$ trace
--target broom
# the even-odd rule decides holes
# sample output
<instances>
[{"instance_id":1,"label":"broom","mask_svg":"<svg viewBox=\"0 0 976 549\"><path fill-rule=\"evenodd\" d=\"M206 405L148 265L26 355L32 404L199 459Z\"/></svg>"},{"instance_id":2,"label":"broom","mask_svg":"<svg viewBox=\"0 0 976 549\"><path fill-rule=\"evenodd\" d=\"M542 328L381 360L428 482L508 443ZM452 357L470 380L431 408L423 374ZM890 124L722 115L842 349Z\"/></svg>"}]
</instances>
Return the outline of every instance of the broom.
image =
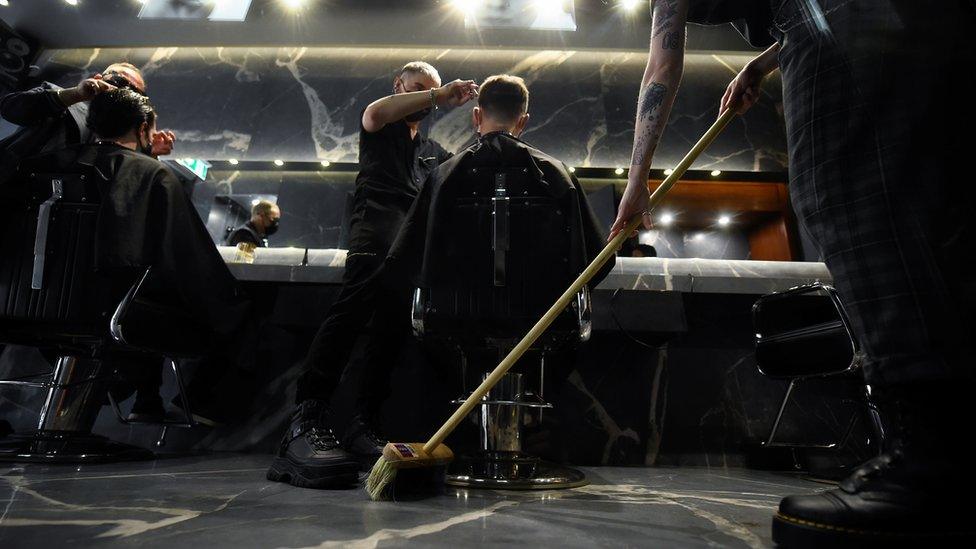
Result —
<instances>
[{"instance_id":1,"label":"broom","mask_svg":"<svg viewBox=\"0 0 976 549\"><path fill-rule=\"evenodd\" d=\"M453 452L442 442L535 342L609 259L642 222L643 214L653 210L687 170L704 149L708 147L735 115L734 109L726 109L655 191L651 193L647 210L629 221L625 228L613 238L544 315L426 443L388 443L368 476L365 487L372 500L384 499L388 492L387 488L395 481L398 470L447 466L453 459Z\"/></svg>"}]
</instances>

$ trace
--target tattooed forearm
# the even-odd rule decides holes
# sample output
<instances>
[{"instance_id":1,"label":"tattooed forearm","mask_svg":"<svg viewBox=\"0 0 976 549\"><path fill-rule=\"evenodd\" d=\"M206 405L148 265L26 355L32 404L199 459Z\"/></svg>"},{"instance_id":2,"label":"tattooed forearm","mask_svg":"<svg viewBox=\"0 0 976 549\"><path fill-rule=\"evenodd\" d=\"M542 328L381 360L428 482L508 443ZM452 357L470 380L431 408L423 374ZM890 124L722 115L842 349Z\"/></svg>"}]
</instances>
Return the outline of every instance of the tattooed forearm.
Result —
<instances>
[{"instance_id":1,"label":"tattooed forearm","mask_svg":"<svg viewBox=\"0 0 976 549\"><path fill-rule=\"evenodd\" d=\"M666 121L661 115L661 108L665 101L669 89L664 84L657 82L653 82L642 90L638 104L634 146L632 157L632 166L649 166L650 161L664 128L659 127Z\"/></svg>"},{"instance_id":2,"label":"tattooed forearm","mask_svg":"<svg viewBox=\"0 0 976 549\"><path fill-rule=\"evenodd\" d=\"M656 37L663 32L671 32L673 28L675 19L678 13L677 4L679 0L651 0L651 13L654 26L653 37Z\"/></svg>"}]
</instances>

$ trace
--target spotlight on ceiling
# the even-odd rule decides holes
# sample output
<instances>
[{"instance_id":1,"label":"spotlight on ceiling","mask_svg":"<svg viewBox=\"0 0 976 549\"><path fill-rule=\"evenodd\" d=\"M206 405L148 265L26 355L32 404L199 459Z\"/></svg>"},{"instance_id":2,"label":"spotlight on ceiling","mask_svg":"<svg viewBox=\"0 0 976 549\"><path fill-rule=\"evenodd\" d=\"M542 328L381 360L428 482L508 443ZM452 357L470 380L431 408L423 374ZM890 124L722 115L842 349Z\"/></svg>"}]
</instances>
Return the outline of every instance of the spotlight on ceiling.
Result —
<instances>
[{"instance_id":1,"label":"spotlight on ceiling","mask_svg":"<svg viewBox=\"0 0 976 549\"><path fill-rule=\"evenodd\" d=\"M75 6L78 4L78 0L64 0L65 2L66 3L70 5Z\"/></svg>"},{"instance_id":2,"label":"spotlight on ceiling","mask_svg":"<svg viewBox=\"0 0 976 549\"><path fill-rule=\"evenodd\" d=\"M5 6L9 6L9 0L0 0L0 6L7 7Z\"/></svg>"},{"instance_id":3,"label":"spotlight on ceiling","mask_svg":"<svg viewBox=\"0 0 976 549\"><path fill-rule=\"evenodd\" d=\"M322 160L320 163L322 167L329 167L331 163L327 160Z\"/></svg>"},{"instance_id":4,"label":"spotlight on ceiling","mask_svg":"<svg viewBox=\"0 0 976 549\"><path fill-rule=\"evenodd\" d=\"M669 176L673 173L673 169L669 168L667 169L665 169L663 173L664 173L665 176Z\"/></svg>"},{"instance_id":5,"label":"spotlight on ceiling","mask_svg":"<svg viewBox=\"0 0 976 549\"><path fill-rule=\"evenodd\" d=\"M256 198L252 200L251 203L252 206L256 206L260 201L260 199Z\"/></svg>"},{"instance_id":6,"label":"spotlight on ceiling","mask_svg":"<svg viewBox=\"0 0 976 549\"><path fill-rule=\"evenodd\" d=\"M614 170L615 175L623 175L625 169L618 167Z\"/></svg>"},{"instance_id":7,"label":"spotlight on ceiling","mask_svg":"<svg viewBox=\"0 0 976 549\"><path fill-rule=\"evenodd\" d=\"M703 233L698 233L694 235L693 239L696 241L701 241L705 238L705 234Z\"/></svg>"},{"instance_id":8,"label":"spotlight on ceiling","mask_svg":"<svg viewBox=\"0 0 976 549\"><path fill-rule=\"evenodd\" d=\"M670 213L665 213L661 215L659 222L662 226L667 226L671 225L674 220L674 216Z\"/></svg>"},{"instance_id":9,"label":"spotlight on ceiling","mask_svg":"<svg viewBox=\"0 0 976 549\"><path fill-rule=\"evenodd\" d=\"M712 170L710 173L711 176L716 177L720 175L721 175L722 172L719 170Z\"/></svg>"},{"instance_id":10,"label":"spotlight on ceiling","mask_svg":"<svg viewBox=\"0 0 976 549\"><path fill-rule=\"evenodd\" d=\"M228 158L228 163L232 165L238 165L239 163L240 162L236 159L233 158L229 159Z\"/></svg>"},{"instance_id":11,"label":"spotlight on ceiling","mask_svg":"<svg viewBox=\"0 0 976 549\"><path fill-rule=\"evenodd\" d=\"M731 217L727 215L723 215L719 217L718 222L720 226L728 226L731 222Z\"/></svg>"},{"instance_id":12,"label":"spotlight on ceiling","mask_svg":"<svg viewBox=\"0 0 976 549\"><path fill-rule=\"evenodd\" d=\"M576 169L575 167L571 166L567 169L571 172L569 173L575 173Z\"/></svg>"},{"instance_id":13,"label":"spotlight on ceiling","mask_svg":"<svg viewBox=\"0 0 976 549\"><path fill-rule=\"evenodd\" d=\"M272 162L277 166L280 167L284 165L284 161L280 159L276 159Z\"/></svg>"},{"instance_id":14,"label":"spotlight on ceiling","mask_svg":"<svg viewBox=\"0 0 976 549\"><path fill-rule=\"evenodd\" d=\"M642 4L644 0L620 0L619 3L621 7L625 10L629 12L634 12L638 6Z\"/></svg>"},{"instance_id":15,"label":"spotlight on ceiling","mask_svg":"<svg viewBox=\"0 0 976 549\"><path fill-rule=\"evenodd\" d=\"M482 0L451 0L450 3L453 8L466 15L471 15L478 10L482 3Z\"/></svg>"},{"instance_id":16,"label":"spotlight on ceiling","mask_svg":"<svg viewBox=\"0 0 976 549\"><path fill-rule=\"evenodd\" d=\"M290 10L297 10L302 8L305 3L305 0L281 0L285 7Z\"/></svg>"}]
</instances>

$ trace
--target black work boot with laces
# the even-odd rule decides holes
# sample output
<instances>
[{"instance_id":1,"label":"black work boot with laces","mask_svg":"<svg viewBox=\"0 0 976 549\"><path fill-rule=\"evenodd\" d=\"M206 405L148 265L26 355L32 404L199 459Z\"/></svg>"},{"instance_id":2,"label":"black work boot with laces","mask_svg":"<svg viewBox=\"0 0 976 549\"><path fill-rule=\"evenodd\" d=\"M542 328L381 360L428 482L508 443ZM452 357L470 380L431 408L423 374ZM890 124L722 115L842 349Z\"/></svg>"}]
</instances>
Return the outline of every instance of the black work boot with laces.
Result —
<instances>
[{"instance_id":1,"label":"black work boot with laces","mask_svg":"<svg viewBox=\"0 0 976 549\"><path fill-rule=\"evenodd\" d=\"M370 469L381 455L387 442L372 426L373 422L363 415L357 415L352 419L347 428L342 439L342 447L354 456L365 470Z\"/></svg>"},{"instance_id":2,"label":"black work boot with laces","mask_svg":"<svg viewBox=\"0 0 976 549\"><path fill-rule=\"evenodd\" d=\"M272 481L287 482L295 486L309 488L331 488L348 487L358 482L359 464L353 457L341 448L334 435L329 423L329 410L324 402L317 400L305 400L294 412L291 423L281 442L275 458L267 473L267 478Z\"/></svg>"},{"instance_id":3,"label":"black work boot with laces","mask_svg":"<svg viewBox=\"0 0 976 549\"><path fill-rule=\"evenodd\" d=\"M970 396L956 389L927 387L923 385L888 391L879 395L878 403L888 436L884 453L859 467L835 489L812 495L790 496L783 499L773 520L772 533L774 543L786 548L827 547L838 549L849 547L958 546L976 540L976 522L971 519L971 502L976 489L969 463L963 458L962 441L972 424L964 418L972 416L965 404Z\"/></svg>"}]
</instances>

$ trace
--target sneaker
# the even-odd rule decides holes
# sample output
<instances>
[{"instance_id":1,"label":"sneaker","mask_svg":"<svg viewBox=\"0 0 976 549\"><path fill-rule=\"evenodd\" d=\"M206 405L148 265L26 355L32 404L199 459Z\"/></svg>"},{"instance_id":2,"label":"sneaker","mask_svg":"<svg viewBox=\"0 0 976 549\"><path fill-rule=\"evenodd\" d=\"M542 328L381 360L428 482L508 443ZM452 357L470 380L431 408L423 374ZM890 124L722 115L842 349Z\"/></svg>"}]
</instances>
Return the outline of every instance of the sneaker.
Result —
<instances>
[{"instance_id":1,"label":"sneaker","mask_svg":"<svg viewBox=\"0 0 976 549\"><path fill-rule=\"evenodd\" d=\"M348 487L358 483L359 464L354 457L341 448L329 425L329 409L323 401L309 399L303 402L293 414L290 426L283 436L279 449L267 473L268 480L289 483L294 486L308 488L329 488Z\"/></svg>"},{"instance_id":2,"label":"sneaker","mask_svg":"<svg viewBox=\"0 0 976 549\"><path fill-rule=\"evenodd\" d=\"M388 441L381 437L372 426L372 422L357 414L350 423L342 439L342 447L354 456L365 470L372 468L376 461L381 456Z\"/></svg>"}]
</instances>

